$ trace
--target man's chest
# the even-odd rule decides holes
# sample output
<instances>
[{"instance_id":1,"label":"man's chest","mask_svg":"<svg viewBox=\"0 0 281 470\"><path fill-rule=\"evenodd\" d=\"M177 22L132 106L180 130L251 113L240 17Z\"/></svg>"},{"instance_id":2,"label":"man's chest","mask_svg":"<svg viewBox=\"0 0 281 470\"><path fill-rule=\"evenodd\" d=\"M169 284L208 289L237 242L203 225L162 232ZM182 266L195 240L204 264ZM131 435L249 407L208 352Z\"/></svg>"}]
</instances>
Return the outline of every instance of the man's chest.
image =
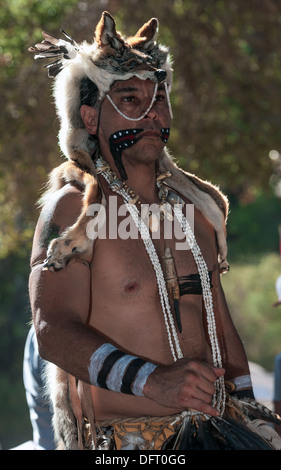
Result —
<instances>
[{"instance_id":1,"label":"man's chest","mask_svg":"<svg viewBox=\"0 0 281 470\"><path fill-rule=\"evenodd\" d=\"M113 291L119 292L123 295L131 297L140 293L145 289L152 295L156 288L156 269L162 268L164 275L166 270L166 259L165 255L168 246L172 255L177 277L188 276L198 272L192 251L192 247L188 244L180 226L174 219L169 221L159 217L154 226L154 230L149 230L149 221L146 221L148 230L141 233L126 208L115 205L114 212L112 207L107 207L107 220L101 237L95 241L94 255L92 264L93 270L93 278L101 280ZM216 240L214 230L198 210L188 203L186 211L187 217L209 270L212 270L217 260Z\"/></svg>"}]
</instances>

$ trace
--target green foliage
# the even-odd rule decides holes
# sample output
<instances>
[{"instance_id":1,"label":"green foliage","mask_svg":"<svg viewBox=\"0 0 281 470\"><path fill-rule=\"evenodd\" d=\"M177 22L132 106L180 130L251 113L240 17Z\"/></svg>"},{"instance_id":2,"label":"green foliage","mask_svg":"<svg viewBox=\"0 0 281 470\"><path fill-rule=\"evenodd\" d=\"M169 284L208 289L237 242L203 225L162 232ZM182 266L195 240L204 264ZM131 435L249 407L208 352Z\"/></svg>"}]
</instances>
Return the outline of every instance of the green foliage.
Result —
<instances>
[{"instance_id":1,"label":"green foliage","mask_svg":"<svg viewBox=\"0 0 281 470\"><path fill-rule=\"evenodd\" d=\"M0 261L0 329L1 333L0 352L0 443L3 447L16 445L30 438L30 425L22 377L22 369L24 345L29 328L29 324L31 316L29 305L27 284L29 271L29 258L28 253L23 253L19 251L8 256Z\"/></svg>"},{"instance_id":2,"label":"green foliage","mask_svg":"<svg viewBox=\"0 0 281 470\"><path fill-rule=\"evenodd\" d=\"M261 193L246 203L238 200L234 198L230 198L230 212L227 225L228 229L228 256L230 260L246 264L251 263L252 259L255 259L262 254L271 253L277 253L279 249L279 245L278 226L281 222L281 201L272 194Z\"/></svg>"},{"instance_id":3,"label":"green foliage","mask_svg":"<svg viewBox=\"0 0 281 470\"><path fill-rule=\"evenodd\" d=\"M27 56L24 57L27 51L27 46L35 40L41 40L41 27L46 24L49 28L54 30L58 28L60 20L68 13L77 2L77 0L69 0L66 2L56 2L53 0L47 0L43 2L38 0L2 0L0 8L1 19L0 44L0 56L4 66L3 69L4 76L12 76L18 73L19 69L28 64Z\"/></svg>"},{"instance_id":4,"label":"green foliage","mask_svg":"<svg viewBox=\"0 0 281 470\"><path fill-rule=\"evenodd\" d=\"M1 25L0 30L0 55L1 73L0 77L1 101L2 112L0 116L1 139L0 146L1 161L0 162L0 258L17 249L18 243L30 243L34 227L34 222L36 217L35 202L48 170L48 162L56 162L54 154L57 149L57 145L48 133L47 129L53 129L54 111L50 106L48 112L39 112L45 108L45 103L50 100L50 83L45 74L35 75L39 67L33 64L33 59L27 51L29 46L41 40L41 26L54 30L60 27L61 18L65 16L78 0L70 0L64 2L29 0L4 0L0 6Z\"/></svg>"},{"instance_id":5,"label":"green foliage","mask_svg":"<svg viewBox=\"0 0 281 470\"><path fill-rule=\"evenodd\" d=\"M270 371L273 371L273 363L275 355L279 354L281 350L281 324L280 319L281 311L281 307L272 307L272 305L277 299L277 295L275 289L275 283L277 278L281 273L280 262L280 258L278 254L269 254L258 257L249 264L232 263L229 273L222 277L222 283L228 304L233 320L242 340L249 360L258 363Z\"/></svg>"}]
</instances>

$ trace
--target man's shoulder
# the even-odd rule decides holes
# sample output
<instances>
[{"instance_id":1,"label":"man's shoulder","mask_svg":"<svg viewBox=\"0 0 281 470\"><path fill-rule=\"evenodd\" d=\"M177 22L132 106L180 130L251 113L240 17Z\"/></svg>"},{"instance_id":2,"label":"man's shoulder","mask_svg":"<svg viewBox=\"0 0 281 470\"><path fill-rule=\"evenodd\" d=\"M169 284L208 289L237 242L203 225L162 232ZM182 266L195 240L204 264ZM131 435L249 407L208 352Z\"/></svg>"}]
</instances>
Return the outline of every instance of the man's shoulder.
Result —
<instances>
[{"instance_id":1,"label":"man's shoulder","mask_svg":"<svg viewBox=\"0 0 281 470\"><path fill-rule=\"evenodd\" d=\"M61 235L66 228L74 224L79 216L80 215L83 202L83 191L73 184L68 184L49 194L45 200L38 219L34 236L32 254L31 259L32 263L37 262L44 259L46 255L46 251L51 240Z\"/></svg>"},{"instance_id":2,"label":"man's shoulder","mask_svg":"<svg viewBox=\"0 0 281 470\"><path fill-rule=\"evenodd\" d=\"M83 192L82 188L77 185L73 183L67 183L62 187L50 193L44 198L44 202L42 205L41 217L45 219L63 220L75 217L76 218L79 216L83 202Z\"/></svg>"}]
</instances>

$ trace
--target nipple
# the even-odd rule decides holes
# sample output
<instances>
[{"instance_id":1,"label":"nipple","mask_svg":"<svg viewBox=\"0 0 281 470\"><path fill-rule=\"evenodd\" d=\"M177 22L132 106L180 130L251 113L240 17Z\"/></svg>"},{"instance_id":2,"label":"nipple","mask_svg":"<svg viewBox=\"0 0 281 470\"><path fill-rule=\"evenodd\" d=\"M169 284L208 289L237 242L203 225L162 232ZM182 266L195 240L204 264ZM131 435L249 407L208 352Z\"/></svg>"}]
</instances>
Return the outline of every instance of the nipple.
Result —
<instances>
[{"instance_id":1,"label":"nipple","mask_svg":"<svg viewBox=\"0 0 281 470\"><path fill-rule=\"evenodd\" d=\"M136 281L129 281L125 286L124 291L126 295L130 295L135 294L139 291L140 288L140 284Z\"/></svg>"}]
</instances>

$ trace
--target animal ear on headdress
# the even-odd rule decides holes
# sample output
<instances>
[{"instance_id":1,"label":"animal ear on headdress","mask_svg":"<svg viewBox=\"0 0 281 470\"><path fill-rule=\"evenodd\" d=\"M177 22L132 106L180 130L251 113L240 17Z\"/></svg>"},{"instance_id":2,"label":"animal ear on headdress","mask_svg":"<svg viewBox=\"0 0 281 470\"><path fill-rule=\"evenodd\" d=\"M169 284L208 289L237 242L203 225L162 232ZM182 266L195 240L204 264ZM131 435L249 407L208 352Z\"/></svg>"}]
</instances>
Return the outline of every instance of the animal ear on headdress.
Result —
<instances>
[{"instance_id":1,"label":"animal ear on headdress","mask_svg":"<svg viewBox=\"0 0 281 470\"><path fill-rule=\"evenodd\" d=\"M139 29L135 36L130 38L128 42L129 42L132 47L140 47L145 50L149 51L154 47L156 39L158 32L158 26L159 24L157 19L156 18L152 18Z\"/></svg>"},{"instance_id":2,"label":"animal ear on headdress","mask_svg":"<svg viewBox=\"0 0 281 470\"><path fill-rule=\"evenodd\" d=\"M102 17L97 25L95 32L95 39L99 47L111 46L113 49L119 50L123 48L124 42L120 34L116 30L116 24L114 18L106 11L102 13Z\"/></svg>"}]
</instances>

